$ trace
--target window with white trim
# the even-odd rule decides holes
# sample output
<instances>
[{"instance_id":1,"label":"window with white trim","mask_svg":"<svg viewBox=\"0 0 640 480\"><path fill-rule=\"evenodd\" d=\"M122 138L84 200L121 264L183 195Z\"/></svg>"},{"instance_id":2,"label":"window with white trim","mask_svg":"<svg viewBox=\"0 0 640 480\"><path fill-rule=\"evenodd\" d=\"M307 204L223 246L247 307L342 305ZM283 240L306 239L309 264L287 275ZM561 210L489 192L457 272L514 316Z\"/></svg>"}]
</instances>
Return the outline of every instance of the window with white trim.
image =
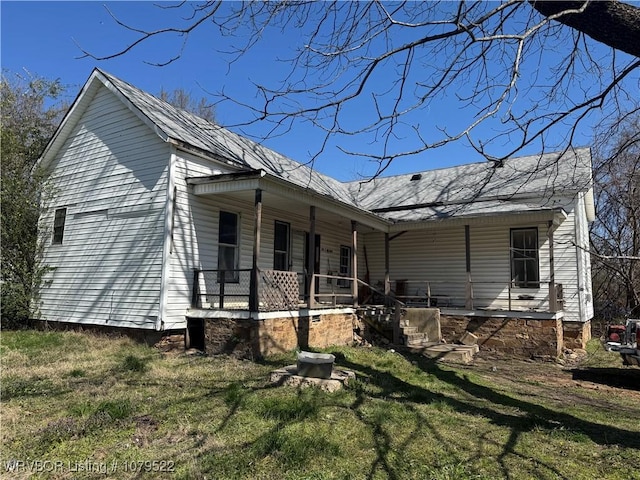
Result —
<instances>
[{"instance_id":1,"label":"window with white trim","mask_svg":"<svg viewBox=\"0 0 640 480\"><path fill-rule=\"evenodd\" d=\"M511 229L511 275L513 286L523 288L539 288L540 284L539 271L538 228Z\"/></svg>"},{"instance_id":2,"label":"window with white trim","mask_svg":"<svg viewBox=\"0 0 640 480\"><path fill-rule=\"evenodd\" d=\"M239 279L239 235L238 231L239 223L239 216L234 213L220 211L219 222L218 249L218 281L238 283ZM224 277L221 276L224 271Z\"/></svg>"}]
</instances>

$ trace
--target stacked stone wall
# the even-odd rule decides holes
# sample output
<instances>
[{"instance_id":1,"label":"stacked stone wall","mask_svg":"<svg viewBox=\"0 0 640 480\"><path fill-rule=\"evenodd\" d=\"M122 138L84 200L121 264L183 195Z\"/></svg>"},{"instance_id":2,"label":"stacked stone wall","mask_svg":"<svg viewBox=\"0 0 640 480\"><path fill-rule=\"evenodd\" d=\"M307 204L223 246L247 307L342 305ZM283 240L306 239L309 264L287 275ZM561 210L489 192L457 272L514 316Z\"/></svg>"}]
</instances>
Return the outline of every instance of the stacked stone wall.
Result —
<instances>
[{"instance_id":1,"label":"stacked stone wall","mask_svg":"<svg viewBox=\"0 0 640 480\"><path fill-rule=\"evenodd\" d=\"M563 324L563 328L564 348L571 349L585 349L588 341L591 340L591 322L565 322Z\"/></svg>"},{"instance_id":2,"label":"stacked stone wall","mask_svg":"<svg viewBox=\"0 0 640 480\"><path fill-rule=\"evenodd\" d=\"M335 345L347 345L352 343L355 314L327 314L310 317L296 317L253 320L221 319L205 319L205 351L209 354L220 354L224 353L246 358L256 358L289 351L299 348L324 348Z\"/></svg>"},{"instance_id":3,"label":"stacked stone wall","mask_svg":"<svg viewBox=\"0 0 640 480\"><path fill-rule=\"evenodd\" d=\"M550 357L554 358L560 355L563 343L563 336L562 323L560 319L541 320L535 319L507 318L445 315L440 316L442 338L449 343L458 342L467 331L472 333L478 337L478 344L482 351L532 358Z\"/></svg>"}]
</instances>

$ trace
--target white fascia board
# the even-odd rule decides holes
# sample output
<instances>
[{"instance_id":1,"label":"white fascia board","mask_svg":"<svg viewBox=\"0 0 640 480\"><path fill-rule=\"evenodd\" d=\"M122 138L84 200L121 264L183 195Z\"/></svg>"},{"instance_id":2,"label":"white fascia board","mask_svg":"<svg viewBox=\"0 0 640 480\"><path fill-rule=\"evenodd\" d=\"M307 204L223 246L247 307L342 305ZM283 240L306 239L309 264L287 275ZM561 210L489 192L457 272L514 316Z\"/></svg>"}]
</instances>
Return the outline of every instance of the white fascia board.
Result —
<instances>
[{"instance_id":1,"label":"white fascia board","mask_svg":"<svg viewBox=\"0 0 640 480\"><path fill-rule=\"evenodd\" d=\"M389 233L395 233L412 230L423 230L437 228L444 226L466 225L483 224L507 224L512 223L515 219L519 222L526 221L534 222L549 221L553 221L555 225L562 223L568 216L566 212L562 209L555 210L549 210L532 212L492 214L464 217L456 217L445 219L430 220L422 221L400 222L391 225L389 229Z\"/></svg>"},{"instance_id":2,"label":"white fascia board","mask_svg":"<svg viewBox=\"0 0 640 480\"><path fill-rule=\"evenodd\" d=\"M53 159L63 144L92 99L100 85L102 85L115 95L131 111L164 141L170 143L175 143L175 141L155 123L145 115L101 73L98 69L94 69L89 78L82 87L72 105L65 115L56 131L42 153L34 168L41 167L47 167L48 163Z\"/></svg>"},{"instance_id":3,"label":"white fascia board","mask_svg":"<svg viewBox=\"0 0 640 480\"><path fill-rule=\"evenodd\" d=\"M101 81L98 79L99 71L95 68L89 78L82 87L73 102L71 106L64 116L60 124L47 144L35 165L34 168L42 167L46 168L51 160L53 159L71 131L75 126L79 117L80 117L99 86L97 82Z\"/></svg>"}]
</instances>

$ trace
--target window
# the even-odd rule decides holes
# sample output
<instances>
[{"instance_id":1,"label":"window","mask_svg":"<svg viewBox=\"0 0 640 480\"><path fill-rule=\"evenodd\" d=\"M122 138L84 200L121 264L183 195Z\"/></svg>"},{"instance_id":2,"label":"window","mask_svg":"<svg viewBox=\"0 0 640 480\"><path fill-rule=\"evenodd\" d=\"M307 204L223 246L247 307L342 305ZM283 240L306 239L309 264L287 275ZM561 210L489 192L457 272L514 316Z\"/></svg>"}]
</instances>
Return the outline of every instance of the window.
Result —
<instances>
[{"instance_id":1,"label":"window","mask_svg":"<svg viewBox=\"0 0 640 480\"><path fill-rule=\"evenodd\" d=\"M351 247L345 246L340 246L339 271L340 276L347 277L351 277L352 274L351 269ZM349 287L351 281L345 280L338 280L337 284L341 287Z\"/></svg>"},{"instance_id":2,"label":"window","mask_svg":"<svg viewBox=\"0 0 640 480\"><path fill-rule=\"evenodd\" d=\"M539 265L538 242L538 235L537 228L529 228L525 229L511 229L511 275L514 286L524 288L539 288Z\"/></svg>"},{"instance_id":3,"label":"window","mask_svg":"<svg viewBox=\"0 0 640 480\"><path fill-rule=\"evenodd\" d=\"M279 221L275 221L274 232L274 270L287 271L289 270L290 258L290 227L289 223Z\"/></svg>"},{"instance_id":4,"label":"window","mask_svg":"<svg viewBox=\"0 0 640 480\"><path fill-rule=\"evenodd\" d=\"M218 281L238 283L239 279L239 274L238 270L239 266L238 236L238 227L239 223L237 214L221 211L219 221L218 256ZM221 276L224 271L224 278Z\"/></svg>"},{"instance_id":5,"label":"window","mask_svg":"<svg viewBox=\"0 0 640 480\"><path fill-rule=\"evenodd\" d=\"M52 244L62 244L63 240L64 230L66 215L66 208L60 208L55 210L54 226L53 231L53 235Z\"/></svg>"}]
</instances>

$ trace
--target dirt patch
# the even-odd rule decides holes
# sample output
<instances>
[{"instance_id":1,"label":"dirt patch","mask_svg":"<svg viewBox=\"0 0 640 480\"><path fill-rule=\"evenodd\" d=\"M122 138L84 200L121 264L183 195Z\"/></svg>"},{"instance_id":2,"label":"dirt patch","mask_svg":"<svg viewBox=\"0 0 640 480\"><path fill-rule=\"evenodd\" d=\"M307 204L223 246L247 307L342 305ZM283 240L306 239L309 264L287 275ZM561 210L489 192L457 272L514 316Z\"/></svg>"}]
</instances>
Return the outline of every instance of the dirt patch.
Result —
<instances>
[{"instance_id":1,"label":"dirt patch","mask_svg":"<svg viewBox=\"0 0 640 480\"><path fill-rule=\"evenodd\" d=\"M603 402L589 395L590 391L609 392L618 397L640 400L640 368L634 367L605 368L586 365L586 357L576 358L563 364L550 361L528 360L503 357L492 357L480 354L468 368L494 379L499 379L499 383L521 394L533 396L542 395L548 396L561 403L567 404L576 401L576 395L581 396L581 401L596 406L603 406Z\"/></svg>"}]
</instances>

